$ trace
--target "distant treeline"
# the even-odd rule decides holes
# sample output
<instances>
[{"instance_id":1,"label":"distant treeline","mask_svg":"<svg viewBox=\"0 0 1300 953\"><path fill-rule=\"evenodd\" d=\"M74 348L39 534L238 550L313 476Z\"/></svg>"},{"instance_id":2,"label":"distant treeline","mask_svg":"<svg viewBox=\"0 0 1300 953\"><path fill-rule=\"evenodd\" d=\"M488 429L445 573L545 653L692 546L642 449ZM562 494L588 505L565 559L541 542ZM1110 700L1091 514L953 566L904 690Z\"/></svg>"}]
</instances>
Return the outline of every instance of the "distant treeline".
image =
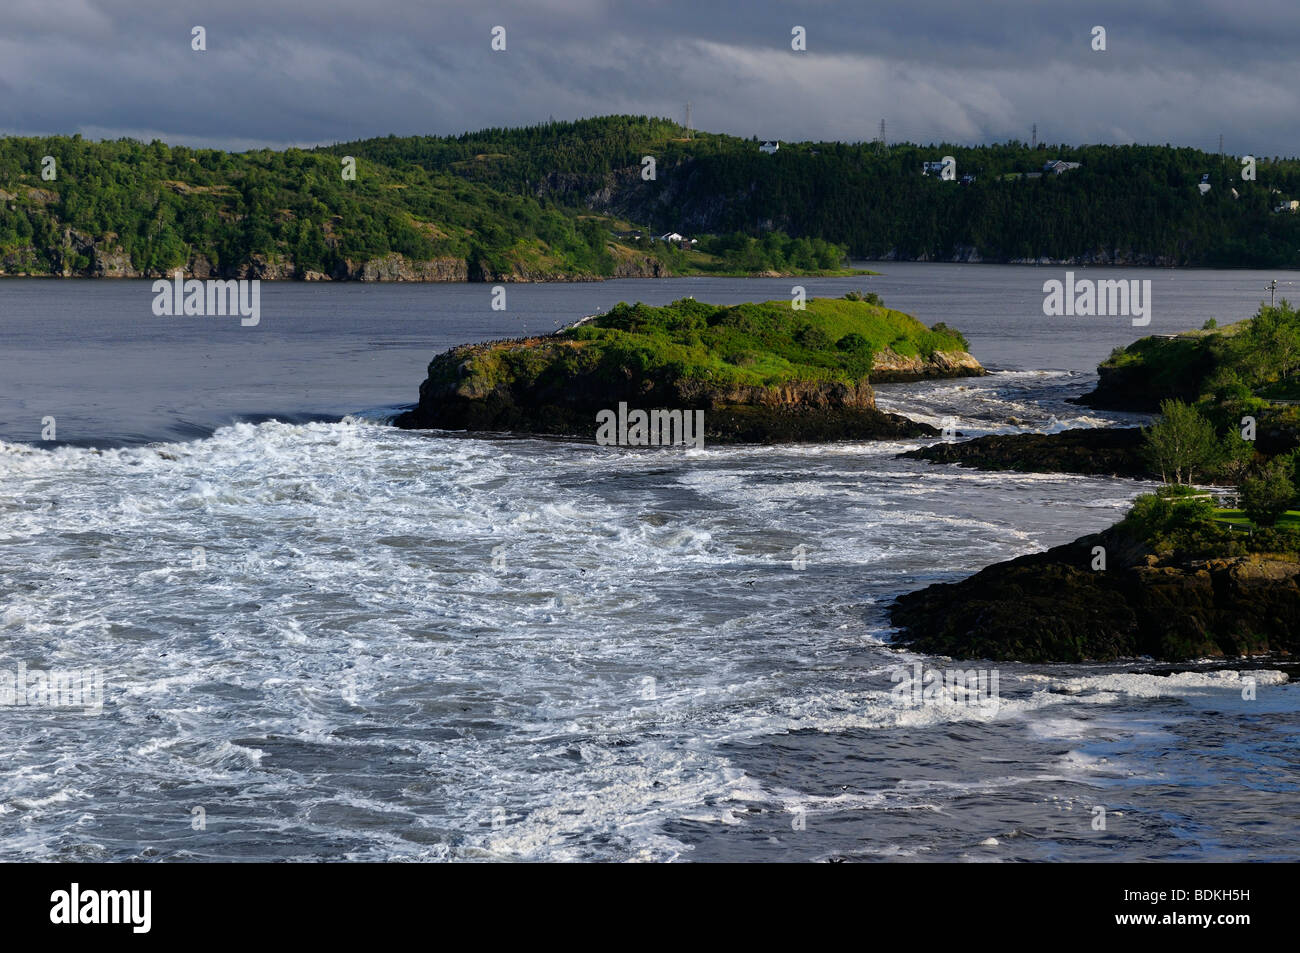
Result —
<instances>
[{"instance_id":1,"label":"distant treeline","mask_svg":"<svg viewBox=\"0 0 1300 953\"><path fill-rule=\"evenodd\" d=\"M76 137L0 138L0 269L7 273L158 273L202 261L216 272L230 273L254 262L285 264L288 274L338 274L359 263L396 253L412 260L457 259L468 273L611 274L618 268L662 266L671 272L828 270L839 266L844 255L944 259L977 254L987 260L1080 258L1117 253L1123 260L1202 265L1300 266L1300 214L1273 210L1300 194L1300 161L1258 158L1255 181L1242 180L1239 161L1168 146L1029 147L1021 143L977 147L784 142L774 154L760 153L758 141L686 130L668 120L613 116L444 137L387 137L315 149L229 153L131 141L92 142ZM957 181L922 175L922 163L953 156ZM700 240L693 252L651 238L672 230ZM1057 158L1082 164L1060 175L1027 176ZM354 181L341 174L348 156L357 161ZM643 177L645 156L654 158L654 178ZM1211 188L1205 195L1197 187L1206 174Z\"/></svg>"},{"instance_id":2,"label":"distant treeline","mask_svg":"<svg viewBox=\"0 0 1300 953\"><path fill-rule=\"evenodd\" d=\"M292 260L298 272L332 273L344 260L365 261L394 252L418 261L444 257L468 260L472 266L505 270L519 245L569 271L599 274L611 268L605 224L542 205L535 199L490 188L454 175L432 173L412 164L392 169L357 155L356 180L344 180L341 159L323 152L294 149L236 154L132 141L92 142L76 138L0 138L0 269L38 273L82 272L92 268L95 249L120 251L135 271L156 272L184 266L200 254L220 271L260 258Z\"/></svg>"},{"instance_id":3,"label":"distant treeline","mask_svg":"<svg viewBox=\"0 0 1300 953\"><path fill-rule=\"evenodd\" d=\"M975 249L986 260L1073 258L1117 253L1127 260L1149 259L1171 264L1300 266L1300 213L1276 213L1273 208L1300 195L1300 160L1257 157L1254 180L1243 179L1239 158L1168 146L1036 146L1015 142L970 148L953 145L782 143L775 154L760 153L758 141L686 130L667 120L614 116L516 129L490 129L455 137L382 138L334 148L387 163L444 171L503 190L610 213L666 231L759 234L776 230L844 245L854 256L948 259ZM922 164L954 158L956 182L922 174ZM1077 170L1037 175L1054 159L1081 163ZM639 173L645 155L656 158L656 180L644 182ZM1198 187L1206 174L1211 188L1204 195Z\"/></svg>"}]
</instances>

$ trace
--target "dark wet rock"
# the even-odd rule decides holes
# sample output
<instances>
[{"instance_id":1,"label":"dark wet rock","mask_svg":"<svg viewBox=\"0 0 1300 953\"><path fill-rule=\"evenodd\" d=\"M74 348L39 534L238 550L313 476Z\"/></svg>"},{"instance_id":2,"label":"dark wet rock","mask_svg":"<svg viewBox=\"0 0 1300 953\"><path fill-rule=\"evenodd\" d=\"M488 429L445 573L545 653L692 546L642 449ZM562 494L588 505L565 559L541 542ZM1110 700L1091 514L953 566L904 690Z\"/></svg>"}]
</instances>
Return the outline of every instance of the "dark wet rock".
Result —
<instances>
[{"instance_id":1,"label":"dark wet rock","mask_svg":"<svg viewBox=\"0 0 1300 953\"><path fill-rule=\"evenodd\" d=\"M1300 650L1300 565L1292 556L1253 555L1211 559L1159 558L1114 528L1050 550L995 564L960 582L933 585L900 597L890 609L898 643L920 651L966 659L981 658L1039 663L1066 663L1146 656L1172 662L1207 657L1236 657L1268 653L1293 654ZM1094 570L1094 546L1105 548L1107 568Z\"/></svg>"},{"instance_id":2,"label":"dark wet rock","mask_svg":"<svg viewBox=\"0 0 1300 953\"><path fill-rule=\"evenodd\" d=\"M1025 472L1047 472L1143 478L1158 478L1149 472L1141 456L1142 428L1082 428L1049 434L1031 433L984 436L960 442L940 443L899 454L901 458L917 459L983 469Z\"/></svg>"},{"instance_id":3,"label":"dark wet rock","mask_svg":"<svg viewBox=\"0 0 1300 953\"><path fill-rule=\"evenodd\" d=\"M705 443L773 443L868 439L901 439L939 435L934 427L876 409L873 390L867 383L815 382L792 383L769 388L719 387L688 379L656 379L631 373L615 381L595 374L574 374L561 378L521 381L514 379L492 380L474 372L474 357L504 347L559 347L563 344L540 339L458 347L435 358L421 387L419 404L393 421L402 428L526 433L594 440L597 432L596 413L626 403L633 408L673 408L704 411Z\"/></svg>"}]
</instances>

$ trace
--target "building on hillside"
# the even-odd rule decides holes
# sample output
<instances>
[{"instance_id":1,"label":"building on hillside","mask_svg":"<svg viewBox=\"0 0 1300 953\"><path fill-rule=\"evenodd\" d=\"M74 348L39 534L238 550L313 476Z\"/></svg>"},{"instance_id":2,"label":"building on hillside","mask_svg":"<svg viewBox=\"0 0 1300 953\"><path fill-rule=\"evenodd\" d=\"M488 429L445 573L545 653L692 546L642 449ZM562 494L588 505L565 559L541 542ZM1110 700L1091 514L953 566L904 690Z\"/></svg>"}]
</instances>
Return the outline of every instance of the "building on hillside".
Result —
<instances>
[{"instance_id":1,"label":"building on hillside","mask_svg":"<svg viewBox=\"0 0 1300 953\"><path fill-rule=\"evenodd\" d=\"M1058 175L1066 171L1076 169L1081 167L1081 163L1077 162L1070 162L1057 159L1046 162L1043 167L1043 173L1050 172Z\"/></svg>"},{"instance_id":2,"label":"building on hillside","mask_svg":"<svg viewBox=\"0 0 1300 953\"><path fill-rule=\"evenodd\" d=\"M775 154L779 149L780 145L779 141L763 141L759 148L760 152L767 154Z\"/></svg>"}]
</instances>

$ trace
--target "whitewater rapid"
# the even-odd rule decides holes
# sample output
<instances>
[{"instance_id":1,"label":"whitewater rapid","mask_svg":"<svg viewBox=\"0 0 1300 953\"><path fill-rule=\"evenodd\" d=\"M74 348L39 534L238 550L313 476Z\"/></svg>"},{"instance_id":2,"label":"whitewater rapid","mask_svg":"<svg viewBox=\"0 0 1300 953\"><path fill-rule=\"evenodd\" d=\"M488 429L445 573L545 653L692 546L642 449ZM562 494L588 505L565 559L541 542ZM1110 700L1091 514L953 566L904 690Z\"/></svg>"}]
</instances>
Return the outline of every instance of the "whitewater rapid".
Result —
<instances>
[{"instance_id":1,"label":"whitewater rapid","mask_svg":"<svg viewBox=\"0 0 1300 953\"><path fill-rule=\"evenodd\" d=\"M637 452L565 442L410 433L353 417L341 422L234 424L196 441L102 450L0 443L0 667L102 670L106 694L100 714L15 707L0 710L0 855L6 859L595 860L903 858L957 859L1240 858L1295 851L1294 688L1279 671L1152 674L1133 666L1002 667L998 709L897 705L890 675L899 665L948 663L891 650L885 609L895 595L1110 525L1143 485L1113 479L983 472L894 459L915 442ZM918 417L955 407L985 430L1013 432L1055 384L1040 375L1023 386L1017 377L920 387ZM1253 820L1235 840L1222 804L1249 787ZM1089 829L1098 804L1112 811L1110 834ZM1242 677L1256 679L1259 699L1242 701ZM1047 401L1045 415L1085 414Z\"/></svg>"}]
</instances>

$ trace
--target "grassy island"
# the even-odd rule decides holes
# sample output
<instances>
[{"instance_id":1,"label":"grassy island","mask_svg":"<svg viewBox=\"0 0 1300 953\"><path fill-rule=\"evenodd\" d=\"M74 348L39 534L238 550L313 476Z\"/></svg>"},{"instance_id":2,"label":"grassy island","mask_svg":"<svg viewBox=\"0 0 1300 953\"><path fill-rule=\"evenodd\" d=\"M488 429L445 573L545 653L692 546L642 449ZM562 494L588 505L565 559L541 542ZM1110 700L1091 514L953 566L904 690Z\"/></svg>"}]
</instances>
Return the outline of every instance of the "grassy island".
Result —
<instances>
[{"instance_id":1,"label":"grassy island","mask_svg":"<svg viewBox=\"0 0 1300 953\"><path fill-rule=\"evenodd\" d=\"M853 293L841 299L810 299L801 310L787 300L725 306L684 299L663 307L621 304L606 313L547 336L458 347L433 359L421 390L419 406L396 420L399 426L475 430L505 430L587 437L594 433L594 413L624 401L635 406L707 410L706 424L711 439L761 442L927 434L933 429L876 410L870 381L983 374L961 334L941 324L929 328L913 317L885 307L874 296Z\"/></svg>"}]
</instances>

